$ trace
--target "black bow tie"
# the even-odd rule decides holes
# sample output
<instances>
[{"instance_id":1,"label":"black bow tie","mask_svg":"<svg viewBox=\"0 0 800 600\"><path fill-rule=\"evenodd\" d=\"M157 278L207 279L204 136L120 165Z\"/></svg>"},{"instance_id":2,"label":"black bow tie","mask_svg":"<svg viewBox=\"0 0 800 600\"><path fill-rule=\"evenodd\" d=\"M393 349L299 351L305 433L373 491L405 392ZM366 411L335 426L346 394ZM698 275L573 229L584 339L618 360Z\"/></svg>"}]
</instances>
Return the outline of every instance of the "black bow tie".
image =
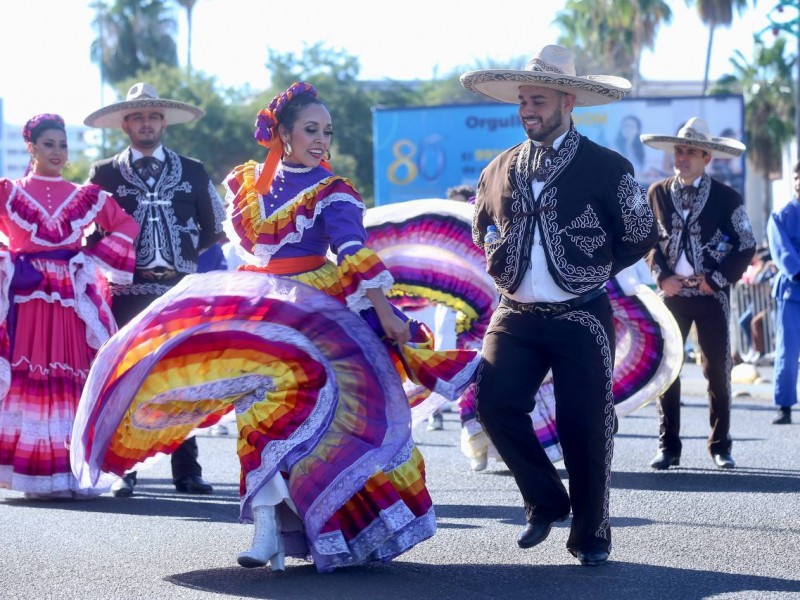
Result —
<instances>
[{"instance_id":1,"label":"black bow tie","mask_svg":"<svg viewBox=\"0 0 800 600\"><path fill-rule=\"evenodd\" d=\"M142 179L146 181L151 177L157 180L163 167L162 161L152 156L144 156L132 162L134 167Z\"/></svg>"},{"instance_id":2,"label":"black bow tie","mask_svg":"<svg viewBox=\"0 0 800 600\"><path fill-rule=\"evenodd\" d=\"M693 185L689 185L687 186L683 186L680 190L679 195L681 202L681 206L682 210L691 210L697 195L697 188Z\"/></svg>"},{"instance_id":3,"label":"black bow tie","mask_svg":"<svg viewBox=\"0 0 800 600\"><path fill-rule=\"evenodd\" d=\"M536 181L545 182L552 169L552 161L556 154L556 150L551 146L537 146L534 151L532 159L533 171L532 177Z\"/></svg>"}]
</instances>

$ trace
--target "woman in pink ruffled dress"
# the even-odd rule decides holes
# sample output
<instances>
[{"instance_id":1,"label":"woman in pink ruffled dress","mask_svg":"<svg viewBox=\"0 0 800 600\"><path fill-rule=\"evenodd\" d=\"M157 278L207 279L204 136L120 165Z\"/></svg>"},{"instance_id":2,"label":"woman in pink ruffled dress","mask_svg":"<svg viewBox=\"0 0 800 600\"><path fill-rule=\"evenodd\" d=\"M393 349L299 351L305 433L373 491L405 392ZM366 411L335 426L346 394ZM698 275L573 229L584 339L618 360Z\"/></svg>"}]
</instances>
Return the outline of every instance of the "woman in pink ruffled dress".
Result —
<instances>
[{"instance_id":1,"label":"woman in pink ruffled dress","mask_svg":"<svg viewBox=\"0 0 800 600\"><path fill-rule=\"evenodd\" d=\"M32 159L28 174L18 180L0 179L0 233L4 238L0 250L0 488L9 488L33 498L70 498L98 494L106 490L97 488L81 489L72 474L69 462L69 445L75 412L96 349L117 330L109 305L107 280L123 283L130 281L135 263L133 240L138 234L138 225L112 198L95 185L78 186L60 177L68 158L64 119L54 114L42 114L29 119L22 132ZM90 248L84 245L86 232L94 226L104 235Z\"/></svg>"}]
</instances>

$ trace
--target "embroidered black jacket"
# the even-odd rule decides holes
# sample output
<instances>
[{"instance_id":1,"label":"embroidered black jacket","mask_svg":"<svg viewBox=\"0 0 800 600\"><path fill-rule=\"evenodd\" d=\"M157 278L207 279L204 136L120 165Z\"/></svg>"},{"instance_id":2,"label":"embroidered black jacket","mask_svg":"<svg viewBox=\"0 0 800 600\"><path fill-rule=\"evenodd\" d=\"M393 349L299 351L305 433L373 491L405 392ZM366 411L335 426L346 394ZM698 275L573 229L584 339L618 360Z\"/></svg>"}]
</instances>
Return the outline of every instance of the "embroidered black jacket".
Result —
<instances>
[{"instance_id":1,"label":"embroidered black jacket","mask_svg":"<svg viewBox=\"0 0 800 600\"><path fill-rule=\"evenodd\" d=\"M199 253L223 237L222 223L225 215L221 199L200 161L180 155L164 147L166 160L160 176L150 189L131 164L129 148L111 158L93 163L89 176L91 182L99 185L114 196L125 211L132 215L140 226L140 233L135 243L137 269L152 263L157 253L180 275L196 273ZM154 284L135 275L131 286L113 286L113 294L142 293Z\"/></svg>"},{"instance_id":2,"label":"embroidered black jacket","mask_svg":"<svg viewBox=\"0 0 800 600\"><path fill-rule=\"evenodd\" d=\"M701 178L696 198L685 220L682 213L679 195L680 185L676 176L653 183L648 190L648 199L658 222L660 242L648 255L647 259L656 280L660 281L673 275L682 250L686 250L686 255L696 274L704 274L709 285L715 290L723 289L739 280L755 253L756 243L742 198L736 190L704 174ZM695 288L684 287L678 294L684 296L697 296L700 292Z\"/></svg>"},{"instance_id":3,"label":"embroidered black jacket","mask_svg":"<svg viewBox=\"0 0 800 600\"><path fill-rule=\"evenodd\" d=\"M507 150L494 159L481 174L478 184L472 234L474 243L487 252L487 270L501 292L514 293L529 266L534 227L538 224L550 274L561 289L579 295L601 287L618 272L640 259L657 242L657 227L641 187L634 179L632 166L624 157L591 141L577 132L573 124L554 157L551 171L537 200L533 199L531 158L534 144L528 141ZM503 240L495 247L485 248L483 242L487 227L493 224L498 227Z\"/></svg>"}]
</instances>

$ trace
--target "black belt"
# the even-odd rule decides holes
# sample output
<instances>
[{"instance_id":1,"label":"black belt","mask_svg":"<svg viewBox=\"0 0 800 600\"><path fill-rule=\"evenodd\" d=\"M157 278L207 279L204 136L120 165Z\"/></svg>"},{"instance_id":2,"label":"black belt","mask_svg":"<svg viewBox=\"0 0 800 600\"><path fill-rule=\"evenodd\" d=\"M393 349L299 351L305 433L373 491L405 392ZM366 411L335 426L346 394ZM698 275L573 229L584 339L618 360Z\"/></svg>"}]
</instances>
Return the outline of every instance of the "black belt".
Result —
<instances>
[{"instance_id":1,"label":"black belt","mask_svg":"<svg viewBox=\"0 0 800 600\"><path fill-rule=\"evenodd\" d=\"M174 279L179 273L173 269L165 267L156 267L149 269L136 269L136 273L141 277L148 280L163 281Z\"/></svg>"},{"instance_id":2,"label":"black belt","mask_svg":"<svg viewBox=\"0 0 800 600\"><path fill-rule=\"evenodd\" d=\"M529 313L543 317L560 315L597 298L602 295L606 294L605 288L603 287L566 301L550 303L546 302L522 303L516 301L505 296L501 296L500 303L515 311Z\"/></svg>"}]
</instances>

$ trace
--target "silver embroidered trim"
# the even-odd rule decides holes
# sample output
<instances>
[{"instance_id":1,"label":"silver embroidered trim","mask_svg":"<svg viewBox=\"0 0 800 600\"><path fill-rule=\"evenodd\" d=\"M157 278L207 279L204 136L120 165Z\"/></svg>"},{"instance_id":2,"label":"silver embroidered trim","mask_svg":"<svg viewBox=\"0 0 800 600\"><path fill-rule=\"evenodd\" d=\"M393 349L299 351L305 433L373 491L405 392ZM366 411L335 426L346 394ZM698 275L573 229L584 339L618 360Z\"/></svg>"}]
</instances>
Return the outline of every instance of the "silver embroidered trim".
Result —
<instances>
[{"instance_id":1,"label":"silver embroidered trim","mask_svg":"<svg viewBox=\"0 0 800 600\"><path fill-rule=\"evenodd\" d=\"M594 536L604 540L609 540L610 518L610 492L611 470L613 455L614 398L613 393L613 361L609 338L600 321L593 315L585 311L577 310L568 312L557 317L557 319L575 322L588 328L595 337L598 345L601 349L607 379L606 386L606 403L604 408L605 444L605 455L604 459L605 471L605 483L603 497L603 515Z\"/></svg>"},{"instance_id":2,"label":"silver embroidered trim","mask_svg":"<svg viewBox=\"0 0 800 600\"><path fill-rule=\"evenodd\" d=\"M734 211L732 215L732 222L734 231L738 234L740 243L739 248L740 251L747 250L756 246L756 240L744 205L739 205Z\"/></svg>"},{"instance_id":3,"label":"silver embroidered trim","mask_svg":"<svg viewBox=\"0 0 800 600\"><path fill-rule=\"evenodd\" d=\"M127 285L111 285L112 296L125 295L155 295L160 296L169 291L172 287L167 285L152 283L135 283Z\"/></svg>"},{"instance_id":4,"label":"silver embroidered trim","mask_svg":"<svg viewBox=\"0 0 800 600\"><path fill-rule=\"evenodd\" d=\"M621 207L625 233L622 239L629 242L636 243L643 241L651 231L654 220L654 216L641 187L629 173L625 173L620 182L617 194Z\"/></svg>"},{"instance_id":5,"label":"silver embroidered trim","mask_svg":"<svg viewBox=\"0 0 800 600\"><path fill-rule=\"evenodd\" d=\"M162 258L182 273L194 273L197 269L197 263L183 258L181 248L181 233L188 233L197 247L200 232L197 225L192 218L185 224L180 224L171 204L176 192L192 193L192 184L188 181L183 181L182 163L178 154L167 148L163 148L167 158L162 171L151 192L141 179L129 160L130 154L127 150L118 155L119 173L131 187L123 185L118 186L115 194L118 198L131 197L136 198L136 208L133 215L140 227L136 248L136 265L149 265L157 259ZM222 230L221 223L224 218L224 209L219 194L209 181L209 191L212 201L212 208L215 218L215 233Z\"/></svg>"}]
</instances>

